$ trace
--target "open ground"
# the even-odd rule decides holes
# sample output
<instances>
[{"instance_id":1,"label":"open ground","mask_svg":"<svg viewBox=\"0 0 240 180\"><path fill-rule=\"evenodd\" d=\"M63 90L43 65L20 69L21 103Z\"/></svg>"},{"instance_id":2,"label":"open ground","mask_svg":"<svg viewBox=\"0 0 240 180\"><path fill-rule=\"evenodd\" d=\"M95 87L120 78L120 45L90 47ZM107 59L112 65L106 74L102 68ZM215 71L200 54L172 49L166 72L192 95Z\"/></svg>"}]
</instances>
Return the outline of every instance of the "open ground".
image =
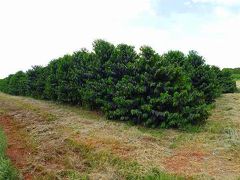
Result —
<instances>
[{"instance_id":1,"label":"open ground","mask_svg":"<svg viewBox=\"0 0 240 180\"><path fill-rule=\"evenodd\" d=\"M66 105L23 97L12 96L0 93L0 124L3 128L8 139L8 145L7 154L25 179L157 179L204 179L240 179L240 93L229 94L225 94L218 98L215 104L210 117L204 127L194 129L190 132L186 132L172 129L149 129L138 126L132 126L128 124L111 121L106 120L100 113L86 110L79 107ZM238 81L238 88L240 84Z\"/></svg>"}]
</instances>

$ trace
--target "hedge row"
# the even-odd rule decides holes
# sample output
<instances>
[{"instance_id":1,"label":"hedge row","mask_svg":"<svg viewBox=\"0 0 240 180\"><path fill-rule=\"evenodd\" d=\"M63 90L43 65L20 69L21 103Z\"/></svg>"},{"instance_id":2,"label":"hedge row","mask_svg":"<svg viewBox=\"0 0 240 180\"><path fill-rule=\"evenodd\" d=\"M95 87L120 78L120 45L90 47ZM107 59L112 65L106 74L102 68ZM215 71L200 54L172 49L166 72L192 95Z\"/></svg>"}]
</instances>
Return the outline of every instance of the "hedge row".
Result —
<instances>
[{"instance_id":1,"label":"hedge row","mask_svg":"<svg viewBox=\"0 0 240 180\"><path fill-rule=\"evenodd\" d=\"M139 54L135 51L133 46L122 44L116 46L103 40L98 40L93 43L93 52L83 49L70 55L65 56L52 61L45 67L39 66L35 66L25 73L20 71L0 81L0 90L13 95L30 96L35 98L53 100L71 104L75 104L99 110L105 113L108 119L112 119L124 121L130 121L136 124L140 124L152 127L166 127L182 128L188 125L193 125L203 123L208 116L208 104L212 103L222 92L234 92L236 88L236 84L231 78L231 74L221 71L219 68L206 65L203 58L193 51L186 55L179 51L171 51L160 56L151 48L147 46L141 47Z\"/></svg>"}]
</instances>

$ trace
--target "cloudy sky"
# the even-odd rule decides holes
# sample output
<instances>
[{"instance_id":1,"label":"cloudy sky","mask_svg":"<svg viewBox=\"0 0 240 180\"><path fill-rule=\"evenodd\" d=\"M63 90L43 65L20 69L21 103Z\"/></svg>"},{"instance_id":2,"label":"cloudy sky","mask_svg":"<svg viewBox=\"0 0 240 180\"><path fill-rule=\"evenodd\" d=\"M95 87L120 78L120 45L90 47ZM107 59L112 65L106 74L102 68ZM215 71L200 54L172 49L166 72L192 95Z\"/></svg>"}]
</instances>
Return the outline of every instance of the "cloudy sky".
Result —
<instances>
[{"instance_id":1,"label":"cloudy sky","mask_svg":"<svg viewBox=\"0 0 240 180\"><path fill-rule=\"evenodd\" d=\"M121 43L125 43L133 45L138 49L141 45L151 45L157 52L161 54L171 49L176 50L180 50L186 53L190 50L195 50L205 57L208 64L215 65L222 67L240 67L240 0L100 0L10 0L0 0L0 79L19 70L27 70L33 65L45 65L51 60L67 53L71 53L84 47L91 49L91 45L94 40L99 38L107 40L115 44Z\"/></svg>"}]
</instances>

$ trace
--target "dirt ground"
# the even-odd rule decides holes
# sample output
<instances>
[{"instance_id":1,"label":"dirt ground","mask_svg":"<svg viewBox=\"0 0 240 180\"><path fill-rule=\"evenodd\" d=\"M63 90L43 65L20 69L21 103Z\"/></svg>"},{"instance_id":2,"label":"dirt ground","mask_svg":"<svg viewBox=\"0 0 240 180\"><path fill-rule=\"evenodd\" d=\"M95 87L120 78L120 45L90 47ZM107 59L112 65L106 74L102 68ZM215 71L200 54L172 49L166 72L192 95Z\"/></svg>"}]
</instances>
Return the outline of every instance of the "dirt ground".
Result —
<instances>
[{"instance_id":1,"label":"dirt ground","mask_svg":"<svg viewBox=\"0 0 240 180\"><path fill-rule=\"evenodd\" d=\"M26 140L24 135L22 133L18 128L16 124L14 124L11 117L7 116L1 116L0 119L0 124L4 129L3 128L5 135L6 133L8 144L8 146L6 154L11 160L15 166L17 168L22 170L22 175L24 179L32 179L32 178L31 174L27 173L24 169L28 166L27 160L29 157L31 153L31 148L30 148L26 145L28 144Z\"/></svg>"},{"instance_id":2,"label":"dirt ground","mask_svg":"<svg viewBox=\"0 0 240 180\"><path fill-rule=\"evenodd\" d=\"M182 132L175 130L153 130L140 127L135 127L125 124L106 120L103 116L95 112L91 112L80 108L22 97L11 96L0 93L0 124L4 129L8 138L9 147L7 153L10 158L26 179L124 179L132 175L145 174L156 168L167 173L183 176L189 179L240 179L240 93L226 94L217 99L212 114L204 127L195 132Z\"/></svg>"}]
</instances>

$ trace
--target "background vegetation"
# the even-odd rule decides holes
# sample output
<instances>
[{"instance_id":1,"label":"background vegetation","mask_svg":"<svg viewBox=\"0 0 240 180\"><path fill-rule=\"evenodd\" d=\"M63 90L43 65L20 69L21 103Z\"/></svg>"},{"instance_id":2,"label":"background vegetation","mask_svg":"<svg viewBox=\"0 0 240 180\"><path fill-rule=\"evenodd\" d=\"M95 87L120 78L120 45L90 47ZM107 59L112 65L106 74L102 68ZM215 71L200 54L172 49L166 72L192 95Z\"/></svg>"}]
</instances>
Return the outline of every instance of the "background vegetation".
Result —
<instances>
[{"instance_id":1,"label":"background vegetation","mask_svg":"<svg viewBox=\"0 0 240 180\"><path fill-rule=\"evenodd\" d=\"M223 70L228 71L231 73L234 80L240 80L240 68L226 68Z\"/></svg>"},{"instance_id":2,"label":"background vegetation","mask_svg":"<svg viewBox=\"0 0 240 180\"><path fill-rule=\"evenodd\" d=\"M129 121L135 124L140 124L151 127L162 127L185 128L189 126L204 123L208 116L208 106L219 96L223 93L235 92L237 83L233 81L231 72L227 70L221 70L217 67L207 65L203 57L199 55L196 51L191 51L186 55L179 51L171 51L162 55L157 54L151 47L145 46L141 47L138 54L133 47L125 44L120 44L116 46L103 40L98 40L93 43L93 51L89 52L85 48L71 55L67 55L51 61L46 67L36 66L26 72L20 71L0 81L0 91L14 95L29 96L40 99L45 99L63 102L63 103L76 104L104 112L108 119L113 119L123 121Z\"/></svg>"}]
</instances>

